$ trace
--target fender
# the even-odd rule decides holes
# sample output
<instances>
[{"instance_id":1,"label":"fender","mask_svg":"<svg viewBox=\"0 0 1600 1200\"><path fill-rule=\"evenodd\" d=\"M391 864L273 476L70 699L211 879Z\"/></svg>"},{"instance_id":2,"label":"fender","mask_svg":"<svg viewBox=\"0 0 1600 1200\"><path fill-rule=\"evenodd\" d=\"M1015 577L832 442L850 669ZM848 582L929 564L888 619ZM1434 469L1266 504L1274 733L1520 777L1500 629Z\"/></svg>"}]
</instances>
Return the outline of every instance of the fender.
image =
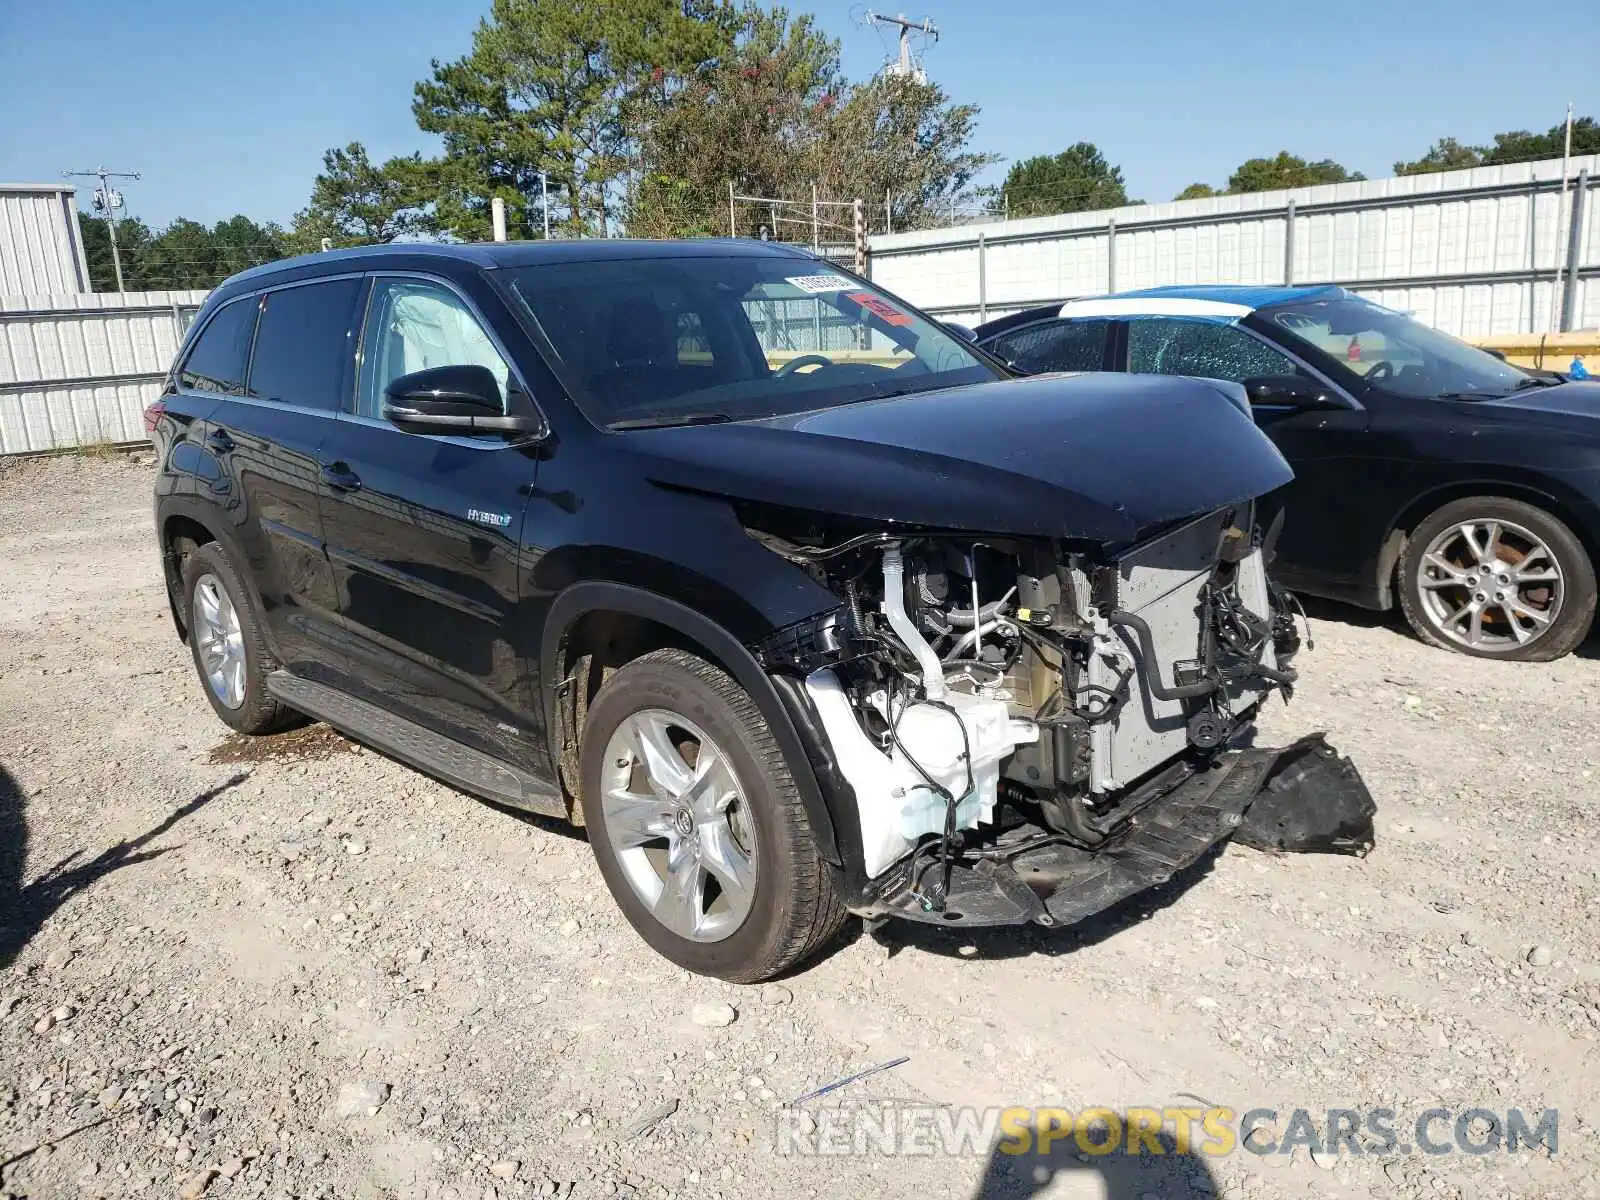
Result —
<instances>
[{"instance_id":1,"label":"fender","mask_svg":"<svg viewBox=\"0 0 1600 1200\"><path fill-rule=\"evenodd\" d=\"M250 560L242 545L226 525L214 519L217 513L216 507L195 497L179 494L170 494L160 498L156 506L155 519L162 560L163 576L172 617L180 639L187 639L186 624L182 618L175 589L181 589L181 576L175 573L176 564L170 559L164 531L167 521L175 517L182 517L201 526L221 545L234 563L248 565ZM254 572L248 569L241 569L236 572L249 593L249 601L257 615L262 611L262 603L256 584ZM258 620L258 628L275 656L279 652L267 624Z\"/></svg>"},{"instance_id":2,"label":"fender","mask_svg":"<svg viewBox=\"0 0 1600 1200\"><path fill-rule=\"evenodd\" d=\"M660 594L629 585L606 581L585 581L571 585L556 596L548 611L541 641L540 657L542 704L553 757L557 752L557 658L568 631L579 618L596 611L620 612L668 626L705 647L751 697L784 754L804 806L820 856L835 866L843 866L832 807L823 793L808 750L773 682L747 648L727 631L697 611Z\"/></svg>"}]
</instances>

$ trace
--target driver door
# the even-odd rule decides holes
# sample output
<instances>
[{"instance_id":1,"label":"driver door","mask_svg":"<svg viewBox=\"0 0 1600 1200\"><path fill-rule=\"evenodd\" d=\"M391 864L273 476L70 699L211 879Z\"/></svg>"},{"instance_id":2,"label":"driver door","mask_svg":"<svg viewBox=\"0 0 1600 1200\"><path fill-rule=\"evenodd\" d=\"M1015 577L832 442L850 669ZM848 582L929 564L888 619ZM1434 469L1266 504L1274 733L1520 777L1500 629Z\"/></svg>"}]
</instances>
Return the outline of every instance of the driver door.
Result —
<instances>
[{"instance_id":1,"label":"driver door","mask_svg":"<svg viewBox=\"0 0 1600 1200\"><path fill-rule=\"evenodd\" d=\"M1375 549L1364 535L1365 523L1357 518L1367 509L1355 476L1368 426L1368 413L1341 390L1253 332L1230 323L1186 318L1148 317L1127 322L1127 368L1130 372L1193 376L1241 383L1257 377L1295 375L1314 379L1346 407L1307 409L1285 406L1254 406L1256 424L1272 439L1295 472L1295 480L1262 501L1259 519L1266 528L1281 510L1285 514L1272 571L1283 584L1322 594L1345 591L1356 585Z\"/></svg>"}]
</instances>

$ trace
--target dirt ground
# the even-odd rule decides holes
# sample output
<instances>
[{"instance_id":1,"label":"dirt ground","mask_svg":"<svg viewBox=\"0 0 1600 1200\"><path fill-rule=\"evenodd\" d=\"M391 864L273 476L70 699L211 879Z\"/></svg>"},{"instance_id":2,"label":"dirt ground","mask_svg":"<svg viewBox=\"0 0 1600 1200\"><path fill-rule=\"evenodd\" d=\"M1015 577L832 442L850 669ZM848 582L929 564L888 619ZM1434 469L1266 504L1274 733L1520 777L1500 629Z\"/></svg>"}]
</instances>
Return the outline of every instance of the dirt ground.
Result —
<instances>
[{"instance_id":1,"label":"dirt ground","mask_svg":"<svg viewBox=\"0 0 1600 1200\"><path fill-rule=\"evenodd\" d=\"M1076 930L964 934L906 926L848 932L825 957L778 986L745 989L688 976L646 950L613 907L581 835L473 800L318 727L252 745L223 736L169 622L152 536L148 468L118 459L0 463L0 1196L294 1198L598 1196L703 1197L1454 1197L1599 1195L1600 1157L1590 1120L1600 1101L1600 981L1596 644L1556 665L1485 664L1424 648L1386 619L1318 605L1300 693L1287 709L1274 700L1263 741L1323 728L1359 765L1380 803L1378 847L1369 858L1276 857L1233 846L1152 896ZM1067 1144L1044 1159L995 1153L782 1155L775 1107L829 1081L904 1054L905 1064L805 1106L808 1113L891 1098L898 1105L1112 1107L1213 1104L1289 1111L1392 1107L1404 1143L1409 1117L1428 1109L1559 1110L1559 1151L1421 1153L1095 1156Z\"/></svg>"}]
</instances>

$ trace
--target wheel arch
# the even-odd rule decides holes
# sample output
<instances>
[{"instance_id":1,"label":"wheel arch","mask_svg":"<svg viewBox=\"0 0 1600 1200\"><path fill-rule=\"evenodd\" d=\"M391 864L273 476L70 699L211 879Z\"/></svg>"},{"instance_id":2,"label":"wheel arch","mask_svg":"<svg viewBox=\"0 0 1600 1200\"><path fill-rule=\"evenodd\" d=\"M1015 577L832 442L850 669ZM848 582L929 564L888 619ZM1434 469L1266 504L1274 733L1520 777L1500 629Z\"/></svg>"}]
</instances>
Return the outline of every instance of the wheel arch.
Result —
<instances>
[{"instance_id":1,"label":"wheel arch","mask_svg":"<svg viewBox=\"0 0 1600 1200\"><path fill-rule=\"evenodd\" d=\"M777 687L745 645L712 619L672 598L634 585L593 579L570 585L556 596L548 611L540 643L540 690L549 750L558 776L576 794L576 754L588 701L602 680L604 670L668 645L698 654L727 672L751 697L784 754L803 803L819 855L835 867L844 866L833 809L813 769L814 754L803 739ZM586 657L588 674L580 681L575 674Z\"/></svg>"},{"instance_id":2,"label":"wheel arch","mask_svg":"<svg viewBox=\"0 0 1600 1200\"><path fill-rule=\"evenodd\" d=\"M1387 611L1395 607L1397 571L1412 531L1437 510L1454 501L1475 497L1508 499L1529 504L1546 512L1570 529L1592 564L1600 568L1600 530L1580 516L1584 504L1580 497L1564 494L1564 489L1544 487L1541 482L1518 481L1505 479L1482 479L1470 481L1457 481L1428 490L1415 498L1391 520L1377 559L1375 584L1380 609Z\"/></svg>"}]
</instances>

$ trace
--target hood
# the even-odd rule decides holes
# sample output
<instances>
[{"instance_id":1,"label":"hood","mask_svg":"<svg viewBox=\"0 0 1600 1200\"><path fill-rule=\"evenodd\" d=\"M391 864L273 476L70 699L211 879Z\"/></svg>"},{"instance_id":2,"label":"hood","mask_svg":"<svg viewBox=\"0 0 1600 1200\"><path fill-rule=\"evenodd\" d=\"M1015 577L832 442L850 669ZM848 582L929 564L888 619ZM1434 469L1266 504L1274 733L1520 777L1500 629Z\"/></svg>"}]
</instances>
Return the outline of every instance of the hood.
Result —
<instances>
[{"instance_id":1,"label":"hood","mask_svg":"<svg viewBox=\"0 0 1600 1200\"><path fill-rule=\"evenodd\" d=\"M1290 481L1293 473L1271 442L1224 392L1204 380L1136 375L1089 374L1004 381L854 404L757 421L619 433L642 459L643 474L659 484L828 514L929 528L1126 543L1165 523L1258 497Z\"/></svg>"},{"instance_id":2,"label":"hood","mask_svg":"<svg viewBox=\"0 0 1600 1200\"><path fill-rule=\"evenodd\" d=\"M1569 381L1555 385L1526 388L1502 399L1474 402L1473 407L1498 411L1533 412L1592 419L1600 418L1600 381ZM1579 428L1589 428L1586 424Z\"/></svg>"}]
</instances>

